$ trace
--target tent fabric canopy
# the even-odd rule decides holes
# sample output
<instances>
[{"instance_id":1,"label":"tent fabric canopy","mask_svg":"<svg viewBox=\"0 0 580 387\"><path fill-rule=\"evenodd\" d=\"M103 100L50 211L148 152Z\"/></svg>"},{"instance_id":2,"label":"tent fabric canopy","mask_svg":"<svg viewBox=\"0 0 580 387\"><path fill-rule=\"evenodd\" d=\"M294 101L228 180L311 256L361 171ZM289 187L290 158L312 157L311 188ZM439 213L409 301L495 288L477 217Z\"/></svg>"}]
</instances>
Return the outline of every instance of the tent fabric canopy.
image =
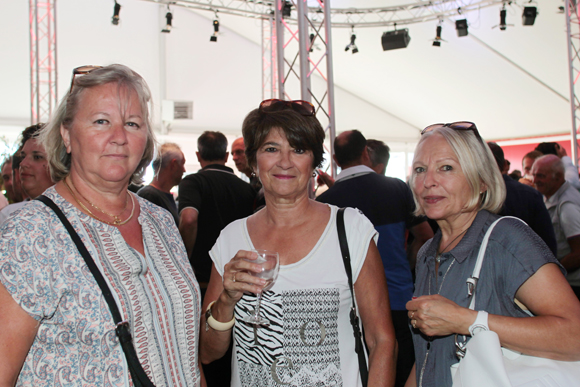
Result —
<instances>
[{"instance_id":1,"label":"tent fabric canopy","mask_svg":"<svg viewBox=\"0 0 580 387\"><path fill-rule=\"evenodd\" d=\"M334 28L332 32L337 132L357 128L370 138L383 140L396 150L412 151L422 128L431 123L467 120L475 122L486 141L567 133L571 130L566 26L564 14L558 12L559 4L549 0L538 0L538 14L534 26L522 26L522 7L513 2L507 9L508 29L491 28L499 23L500 6L486 8L456 16L469 20L469 36L459 38L455 30L455 17L443 20L441 47L432 47L437 21L408 25L411 42L407 48L389 51L382 51L380 35L390 27L355 28L358 53L343 50L350 40L351 28ZM166 5L137 0L122 0L119 26L111 25L114 2L91 0L58 0L57 5L58 73L59 99L67 89L72 68L85 64L123 63L141 73L152 88L156 123L159 128L161 99L194 102L193 119L173 123L169 136L197 135L205 130L219 130L234 137L240 134L241 123L245 115L267 96L262 96L261 21L221 14L219 40L211 43L213 13L173 7L173 30L168 34L159 33L165 24ZM0 49L3 59L0 63L0 135L11 137L10 131L20 130L30 122L30 87L28 2L5 1L0 4L1 14L10 15L0 27ZM386 6L401 3L388 0L333 0L331 6L341 8Z\"/></svg>"}]
</instances>

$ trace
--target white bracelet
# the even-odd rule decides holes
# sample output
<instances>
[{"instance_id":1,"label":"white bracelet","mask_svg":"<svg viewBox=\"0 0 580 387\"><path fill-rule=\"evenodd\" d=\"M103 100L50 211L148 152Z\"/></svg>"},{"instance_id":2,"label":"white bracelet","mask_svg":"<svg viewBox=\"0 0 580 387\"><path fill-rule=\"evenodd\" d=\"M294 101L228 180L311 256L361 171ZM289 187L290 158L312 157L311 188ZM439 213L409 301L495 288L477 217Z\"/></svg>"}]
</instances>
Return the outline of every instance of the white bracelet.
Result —
<instances>
[{"instance_id":1,"label":"white bracelet","mask_svg":"<svg viewBox=\"0 0 580 387\"><path fill-rule=\"evenodd\" d=\"M209 304L205 314L206 320L206 331L208 331L210 327L217 331L225 331L229 330L234 326L235 322L235 315L230 321L226 322L220 322L215 319L212 315L211 308L216 301L214 301Z\"/></svg>"},{"instance_id":2,"label":"white bracelet","mask_svg":"<svg viewBox=\"0 0 580 387\"><path fill-rule=\"evenodd\" d=\"M476 318L474 322L468 329L471 335L472 336L481 331L487 331L489 330L488 323L488 313L485 311L478 311L477 317Z\"/></svg>"}]
</instances>

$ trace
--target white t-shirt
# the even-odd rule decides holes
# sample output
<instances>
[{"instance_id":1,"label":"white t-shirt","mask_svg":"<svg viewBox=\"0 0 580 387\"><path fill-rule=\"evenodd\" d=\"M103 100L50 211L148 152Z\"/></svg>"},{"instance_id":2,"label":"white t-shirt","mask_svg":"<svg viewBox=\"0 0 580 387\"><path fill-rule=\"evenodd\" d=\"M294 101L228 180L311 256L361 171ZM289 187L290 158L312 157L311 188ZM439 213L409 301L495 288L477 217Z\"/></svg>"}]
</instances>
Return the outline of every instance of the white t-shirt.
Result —
<instances>
[{"instance_id":1,"label":"white t-shirt","mask_svg":"<svg viewBox=\"0 0 580 387\"><path fill-rule=\"evenodd\" d=\"M255 294L245 294L235 307L236 324L234 330L234 347L232 361L232 387L253 387L278 385L297 386L331 385L352 387L361 385L357 355L354 349L355 342L349 318L349 312L352 302L339 244L336 223L337 206L331 206L331 217L321 237L311 252L297 263L281 266L279 276L273 287L263 295L260 314L271 322L269 326L254 327L241 321L242 317L250 313L256 305ZM357 210L349 208L345 212L345 225L354 283L364 263L371 239L377 242L378 234L369 220ZM239 250L254 250L247 228L246 218L233 222L222 231L210 254L218 272L223 276L224 267Z\"/></svg>"}]
</instances>

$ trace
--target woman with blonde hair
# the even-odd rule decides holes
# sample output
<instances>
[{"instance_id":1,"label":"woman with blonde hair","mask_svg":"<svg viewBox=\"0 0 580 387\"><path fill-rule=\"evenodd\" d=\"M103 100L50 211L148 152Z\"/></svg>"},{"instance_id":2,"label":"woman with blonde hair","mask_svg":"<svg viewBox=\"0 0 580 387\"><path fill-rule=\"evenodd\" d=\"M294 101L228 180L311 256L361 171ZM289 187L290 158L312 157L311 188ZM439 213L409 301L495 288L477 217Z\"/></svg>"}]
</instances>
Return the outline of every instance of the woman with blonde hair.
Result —
<instances>
[{"instance_id":1,"label":"woman with blonde hair","mask_svg":"<svg viewBox=\"0 0 580 387\"><path fill-rule=\"evenodd\" d=\"M122 65L86 66L75 68L70 89L40 136L49 159L51 174L56 185L44 191L41 201L33 200L5 223L0 231L0 385L37 386L67 385L84 386L199 386L201 378L198 365L199 289L174 220L169 213L128 191L129 182L141 182L144 171L153 157L155 140L149 117L150 91L141 75Z\"/></svg>"},{"instance_id":2,"label":"woman with blonde hair","mask_svg":"<svg viewBox=\"0 0 580 387\"><path fill-rule=\"evenodd\" d=\"M525 354L561 360L580 360L580 304L565 279L563 269L543 241L524 223L515 219L505 219L497 224L490 236L477 285L477 296L474 310L468 308L471 299L467 291L466 281L472 274L483 237L490 226L499 217L495 214L501 209L505 196L505 186L490 150L480 136L475 125L470 122L431 125L424 129L415 153L410 184L417 204L417 211L437 221L440 229L421 249L417 258L415 291L413 299L406 304L413 332L416 358L415 371L411 373L406 386L452 386L451 364L457 363L455 335L473 336L479 330L490 330L497 333L502 346Z\"/></svg>"}]
</instances>

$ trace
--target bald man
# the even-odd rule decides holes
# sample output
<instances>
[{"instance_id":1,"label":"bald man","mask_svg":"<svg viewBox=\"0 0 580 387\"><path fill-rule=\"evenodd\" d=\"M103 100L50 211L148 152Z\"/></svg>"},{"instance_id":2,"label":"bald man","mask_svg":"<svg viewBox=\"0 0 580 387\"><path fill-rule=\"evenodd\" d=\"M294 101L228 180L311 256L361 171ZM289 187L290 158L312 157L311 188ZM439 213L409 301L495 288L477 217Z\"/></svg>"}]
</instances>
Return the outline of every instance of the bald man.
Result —
<instances>
[{"instance_id":1,"label":"bald man","mask_svg":"<svg viewBox=\"0 0 580 387\"><path fill-rule=\"evenodd\" d=\"M532 167L532 174L534 186L544 195L544 200L552 222L556 236L557 244L557 258L568 272L567 279L580 300L580 194L565 178L565 166L557 155L546 155L536 159Z\"/></svg>"}]
</instances>

